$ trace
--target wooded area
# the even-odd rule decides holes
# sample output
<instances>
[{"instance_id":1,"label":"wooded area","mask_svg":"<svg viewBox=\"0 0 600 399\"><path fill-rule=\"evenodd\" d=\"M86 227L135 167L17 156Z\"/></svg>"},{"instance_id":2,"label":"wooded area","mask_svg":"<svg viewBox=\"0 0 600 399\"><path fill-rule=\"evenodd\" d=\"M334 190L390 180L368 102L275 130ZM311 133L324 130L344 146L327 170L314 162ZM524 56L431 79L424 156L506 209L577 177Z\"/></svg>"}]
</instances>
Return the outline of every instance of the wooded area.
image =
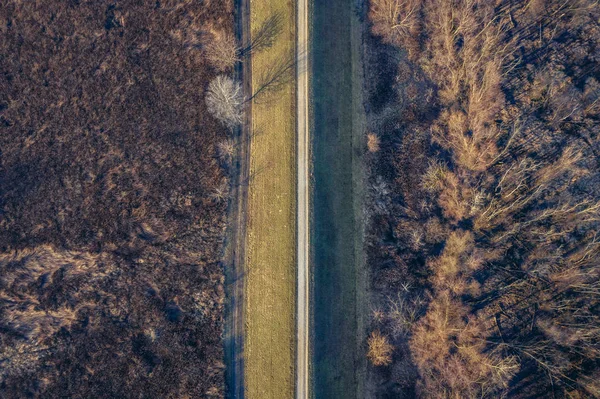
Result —
<instances>
[{"instance_id":1,"label":"wooded area","mask_svg":"<svg viewBox=\"0 0 600 399\"><path fill-rule=\"evenodd\" d=\"M2 398L47 397L94 398L173 398L224 397L224 371L222 342L224 289L222 256L229 181L226 165L232 155L231 123L212 117L204 94L213 78L229 79L238 54L227 52L234 46L232 1L67 1L7 1L0 8L0 389Z\"/></svg>"},{"instance_id":2,"label":"wooded area","mask_svg":"<svg viewBox=\"0 0 600 399\"><path fill-rule=\"evenodd\" d=\"M511 1L460 0L371 0L369 16L373 35L368 41L370 179L368 257L371 268L371 337L367 343L373 366L370 382L380 397L494 398L507 396L519 398L550 397L589 398L600 397L600 241L599 237L600 205L599 153L600 149L600 4L596 1L517 0ZM391 355L381 340L394 347Z\"/></svg>"}]
</instances>

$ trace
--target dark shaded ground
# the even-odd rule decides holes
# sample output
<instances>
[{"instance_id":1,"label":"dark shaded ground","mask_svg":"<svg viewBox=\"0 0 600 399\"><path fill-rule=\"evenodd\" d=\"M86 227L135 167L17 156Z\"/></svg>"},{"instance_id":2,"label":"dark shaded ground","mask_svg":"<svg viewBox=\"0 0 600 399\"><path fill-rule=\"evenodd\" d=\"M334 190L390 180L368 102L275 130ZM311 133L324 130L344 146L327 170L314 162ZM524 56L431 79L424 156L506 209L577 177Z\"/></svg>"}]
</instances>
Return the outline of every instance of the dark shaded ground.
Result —
<instances>
[{"instance_id":1,"label":"dark shaded ground","mask_svg":"<svg viewBox=\"0 0 600 399\"><path fill-rule=\"evenodd\" d=\"M76 1L4 2L0 8L0 296L0 390L3 397L146 397L150 398L222 396L224 382L222 341L223 273L220 262L229 182L216 156L216 145L228 135L206 112L203 91L216 72L205 63L200 47L201 38L216 30L232 31L231 2L118 1Z\"/></svg>"},{"instance_id":2,"label":"dark shaded ground","mask_svg":"<svg viewBox=\"0 0 600 399\"><path fill-rule=\"evenodd\" d=\"M360 116L362 104L357 94L362 89L361 74L358 57L360 45L360 27L354 2L347 0L336 0L327 2L315 1L312 6L312 19L311 42L312 48L311 93L313 112L313 168L314 174L312 227L313 275L313 366L312 371L314 396L318 398L347 398L360 397L358 376L365 358L357 349L361 343L360 318L360 267L360 221L356 218L360 210L358 203L361 176L359 166L363 131Z\"/></svg>"},{"instance_id":3,"label":"dark shaded ground","mask_svg":"<svg viewBox=\"0 0 600 399\"><path fill-rule=\"evenodd\" d=\"M252 101L245 104L243 125L236 132L238 144L232 172L232 190L228 213L226 245L224 261L227 265L225 269L226 297L224 336L226 392L226 397L232 399L243 399L245 394L244 373L244 324L243 320L244 304L244 284L245 280L244 269L246 239L248 185L250 162L250 143L252 107ZM235 34L239 43L247 43L250 35L250 0L235 0ZM252 90L252 57L246 57L244 61L236 64L235 75L242 83L242 89L249 97Z\"/></svg>"}]
</instances>

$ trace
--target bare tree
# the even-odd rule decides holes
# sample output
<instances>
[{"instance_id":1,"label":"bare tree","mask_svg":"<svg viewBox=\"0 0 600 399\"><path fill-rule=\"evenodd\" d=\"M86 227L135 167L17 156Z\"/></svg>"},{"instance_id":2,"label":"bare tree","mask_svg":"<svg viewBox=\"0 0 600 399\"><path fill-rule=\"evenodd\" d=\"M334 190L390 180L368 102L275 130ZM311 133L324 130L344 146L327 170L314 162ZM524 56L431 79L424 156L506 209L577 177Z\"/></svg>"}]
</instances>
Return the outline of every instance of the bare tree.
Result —
<instances>
[{"instance_id":1,"label":"bare tree","mask_svg":"<svg viewBox=\"0 0 600 399\"><path fill-rule=\"evenodd\" d=\"M598 48L600 35L586 31L599 17L598 0L561 1L553 0L493 3L485 0L370 0L370 15L373 33L406 52L406 65L396 78L405 98L413 97L410 85L425 82L427 87L435 87L430 94L415 92L414 99L440 108L434 118L403 118L403 131L429 132L407 137L387 162L380 156L369 177L375 189L382 171L386 171L387 197L400 197L407 206L393 206L380 220L373 218L369 239L378 252L370 255L374 278L374 307L387 313L373 323L401 353L402 341L407 336L412 359L419 372L417 391L423 397L482 398L501 397L522 388L541 396L597 397L599 390L596 359L600 358L598 313L600 248L600 212L598 160L599 130L595 127L600 113L600 88L592 64L600 59L589 50ZM426 304L413 310L405 293L388 305L381 300L382 293L400 291L398 281L412 282ZM374 130L386 139L389 129L398 129L396 119L388 115ZM414 271L406 265L424 257L427 270ZM371 213L380 206L377 195L366 197ZM388 225L394 225L395 244L386 244ZM391 368L398 367L399 356L393 356ZM382 285L382 276L395 276ZM395 112L404 113L402 103ZM392 381L383 379L382 388Z\"/></svg>"},{"instance_id":2,"label":"bare tree","mask_svg":"<svg viewBox=\"0 0 600 399\"><path fill-rule=\"evenodd\" d=\"M206 102L210 113L228 128L233 129L242 122L242 109L243 99L241 85L232 78L225 75L219 75L210 82L206 96Z\"/></svg>"},{"instance_id":3,"label":"bare tree","mask_svg":"<svg viewBox=\"0 0 600 399\"><path fill-rule=\"evenodd\" d=\"M416 38L418 35L416 33L418 27L420 2L412 0L372 0L370 4L369 16L373 24L372 30L375 35L382 36L384 40L390 43L401 44L410 51L413 48L417 48L418 44Z\"/></svg>"},{"instance_id":4,"label":"bare tree","mask_svg":"<svg viewBox=\"0 0 600 399\"><path fill-rule=\"evenodd\" d=\"M226 139L225 141L221 142L217 145L217 154L222 163L227 166L231 165L235 152L235 143L233 139Z\"/></svg>"},{"instance_id":5,"label":"bare tree","mask_svg":"<svg viewBox=\"0 0 600 399\"><path fill-rule=\"evenodd\" d=\"M204 49L207 58L216 69L222 72L230 70L239 60L239 54L240 50L232 33L221 33L216 35L209 40L205 40Z\"/></svg>"}]
</instances>

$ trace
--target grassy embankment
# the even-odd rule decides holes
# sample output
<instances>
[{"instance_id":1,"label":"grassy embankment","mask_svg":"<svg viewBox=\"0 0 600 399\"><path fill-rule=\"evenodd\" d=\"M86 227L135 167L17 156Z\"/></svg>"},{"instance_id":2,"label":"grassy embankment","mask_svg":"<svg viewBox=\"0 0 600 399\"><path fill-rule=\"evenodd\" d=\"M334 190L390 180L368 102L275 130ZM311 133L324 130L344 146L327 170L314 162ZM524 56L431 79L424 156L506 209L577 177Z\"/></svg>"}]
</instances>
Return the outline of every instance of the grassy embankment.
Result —
<instances>
[{"instance_id":1,"label":"grassy embankment","mask_svg":"<svg viewBox=\"0 0 600 399\"><path fill-rule=\"evenodd\" d=\"M294 85L292 80L275 92L260 96L253 104L253 133L251 147L251 162L248 213L248 247L245 320L246 392L248 398L284 398L293 396L294 325L295 267L295 131L294 109L295 104ZM294 6L292 2L282 2L278 0L260 0L251 3L251 31L255 31L265 19L278 12L283 15L283 30L272 47L253 55L252 66L254 92L260 87L264 71L278 61L292 53L294 48Z\"/></svg>"}]
</instances>

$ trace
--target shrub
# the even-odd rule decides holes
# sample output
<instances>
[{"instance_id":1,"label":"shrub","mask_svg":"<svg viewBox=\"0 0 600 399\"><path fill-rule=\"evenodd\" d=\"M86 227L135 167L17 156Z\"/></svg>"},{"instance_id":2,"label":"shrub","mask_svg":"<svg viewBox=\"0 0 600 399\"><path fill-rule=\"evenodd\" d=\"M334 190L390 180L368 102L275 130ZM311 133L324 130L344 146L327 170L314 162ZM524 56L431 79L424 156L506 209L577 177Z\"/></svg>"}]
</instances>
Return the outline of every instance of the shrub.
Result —
<instances>
[{"instance_id":1,"label":"shrub","mask_svg":"<svg viewBox=\"0 0 600 399\"><path fill-rule=\"evenodd\" d=\"M367 147L369 151L369 152L374 153L378 152L380 148L380 142L379 138L376 134L372 133L368 133L367 136Z\"/></svg>"},{"instance_id":2,"label":"shrub","mask_svg":"<svg viewBox=\"0 0 600 399\"><path fill-rule=\"evenodd\" d=\"M392 363L392 356L394 348L390 343L388 338L380 333L382 332L376 330L372 332L368 340L368 353L367 355L369 359L374 366L386 366Z\"/></svg>"},{"instance_id":3,"label":"shrub","mask_svg":"<svg viewBox=\"0 0 600 399\"><path fill-rule=\"evenodd\" d=\"M239 50L234 35L222 32L219 32L204 44L204 51L208 59L211 63L218 71L223 72L230 71L239 60L238 54Z\"/></svg>"}]
</instances>

